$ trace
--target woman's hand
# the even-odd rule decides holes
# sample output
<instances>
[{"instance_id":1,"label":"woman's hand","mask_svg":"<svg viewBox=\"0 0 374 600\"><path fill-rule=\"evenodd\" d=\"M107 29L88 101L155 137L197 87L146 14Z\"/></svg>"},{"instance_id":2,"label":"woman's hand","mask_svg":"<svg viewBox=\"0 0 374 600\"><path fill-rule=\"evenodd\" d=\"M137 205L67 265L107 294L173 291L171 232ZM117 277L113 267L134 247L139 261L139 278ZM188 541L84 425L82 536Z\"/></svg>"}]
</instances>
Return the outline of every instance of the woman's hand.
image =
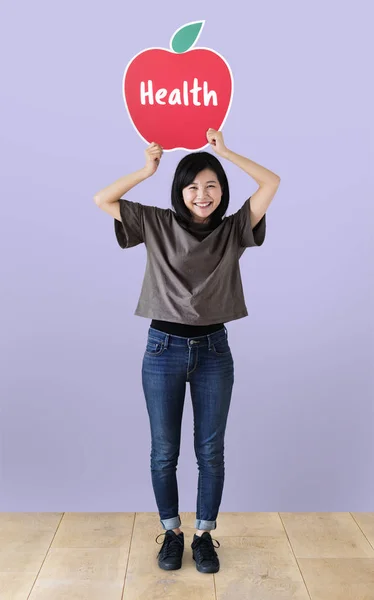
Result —
<instances>
[{"instance_id":1,"label":"woman's hand","mask_svg":"<svg viewBox=\"0 0 374 600\"><path fill-rule=\"evenodd\" d=\"M146 164L144 170L148 176L153 175L156 171L158 167L163 153L163 148L158 144L154 142L145 150Z\"/></svg>"},{"instance_id":2,"label":"woman's hand","mask_svg":"<svg viewBox=\"0 0 374 600\"><path fill-rule=\"evenodd\" d=\"M224 143L223 136L222 132L209 128L206 135L208 141L211 145L217 154L223 157L227 154L228 150Z\"/></svg>"}]
</instances>

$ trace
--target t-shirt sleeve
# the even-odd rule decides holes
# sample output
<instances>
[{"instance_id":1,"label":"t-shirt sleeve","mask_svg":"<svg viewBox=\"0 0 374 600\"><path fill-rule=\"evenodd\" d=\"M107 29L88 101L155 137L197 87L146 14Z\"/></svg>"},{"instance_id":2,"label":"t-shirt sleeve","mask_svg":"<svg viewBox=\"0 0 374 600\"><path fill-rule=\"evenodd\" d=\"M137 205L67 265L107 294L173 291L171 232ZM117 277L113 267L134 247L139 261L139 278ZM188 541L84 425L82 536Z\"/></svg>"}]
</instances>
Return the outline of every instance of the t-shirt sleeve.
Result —
<instances>
[{"instance_id":1,"label":"t-shirt sleeve","mask_svg":"<svg viewBox=\"0 0 374 600\"><path fill-rule=\"evenodd\" d=\"M250 218L250 204L251 196L245 202L241 208L233 215L234 222L237 228L237 232L240 246L242 247L261 246L264 241L266 233L266 214L264 214L260 221L256 225L252 230Z\"/></svg>"},{"instance_id":2,"label":"t-shirt sleeve","mask_svg":"<svg viewBox=\"0 0 374 600\"><path fill-rule=\"evenodd\" d=\"M133 247L142 243L145 241L144 228L144 218L145 206L139 203L126 200L127 199L119 199L119 205L121 218L121 222L114 218L114 227L117 240L121 248L125 249Z\"/></svg>"}]
</instances>

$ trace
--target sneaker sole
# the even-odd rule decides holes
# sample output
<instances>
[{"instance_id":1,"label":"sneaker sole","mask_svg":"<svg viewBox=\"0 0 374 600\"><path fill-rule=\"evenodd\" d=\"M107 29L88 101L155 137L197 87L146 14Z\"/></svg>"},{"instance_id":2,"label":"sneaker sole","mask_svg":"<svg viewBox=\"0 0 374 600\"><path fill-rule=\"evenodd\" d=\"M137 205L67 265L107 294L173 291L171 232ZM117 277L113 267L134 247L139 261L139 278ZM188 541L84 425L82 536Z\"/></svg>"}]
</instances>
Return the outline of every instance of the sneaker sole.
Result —
<instances>
[{"instance_id":1,"label":"sneaker sole","mask_svg":"<svg viewBox=\"0 0 374 600\"><path fill-rule=\"evenodd\" d=\"M215 567L206 568L202 567L197 563L195 558L193 556L193 560L194 560L196 564L196 568L199 572L204 573L214 573L218 572L220 567L219 566Z\"/></svg>"},{"instance_id":2,"label":"sneaker sole","mask_svg":"<svg viewBox=\"0 0 374 600\"><path fill-rule=\"evenodd\" d=\"M182 566L181 564L176 566L174 565L163 564L158 563L158 565L161 569L166 570L177 570L181 568Z\"/></svg>"}]
</instances>

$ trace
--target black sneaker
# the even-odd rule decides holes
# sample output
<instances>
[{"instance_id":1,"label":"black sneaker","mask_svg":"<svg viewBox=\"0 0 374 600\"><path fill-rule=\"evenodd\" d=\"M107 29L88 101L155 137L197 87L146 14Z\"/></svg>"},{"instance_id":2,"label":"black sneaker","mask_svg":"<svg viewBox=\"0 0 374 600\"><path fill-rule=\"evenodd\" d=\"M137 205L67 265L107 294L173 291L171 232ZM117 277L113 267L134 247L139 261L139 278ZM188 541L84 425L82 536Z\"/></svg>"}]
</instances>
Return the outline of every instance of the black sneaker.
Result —
<instances>
[{"instance_id":1,"label":"black sneaker","mask_svg":"<svg viewBox=\"0 0 374 600\"><path fill-rule=\"evenodd\" d=\"M220 543L216 540L219 546L214 546L210 533L207 531L200 536L194 534L194 539L191 545L193 552L193 559L196 563L196 567L199 572L206 573L214 573L219 571L220 565L219 560L214 548L220 548Z\"/></svg>"},{"instance_id":2,"label":"black sneaker","mask_svg":"<svg viewBox=\"0 0 374 600\"><path fill-rule=\"evenodd\" d=\"M182 559L184 548L184 533L177 534L172 530L167 530L164 534L159 534L165 536L162 547L157 555L159 568L166 570L173 570L180 569L182 565ZM157 536L156 541L157 542L159 536Z\"/></svg>"}]
</instances>

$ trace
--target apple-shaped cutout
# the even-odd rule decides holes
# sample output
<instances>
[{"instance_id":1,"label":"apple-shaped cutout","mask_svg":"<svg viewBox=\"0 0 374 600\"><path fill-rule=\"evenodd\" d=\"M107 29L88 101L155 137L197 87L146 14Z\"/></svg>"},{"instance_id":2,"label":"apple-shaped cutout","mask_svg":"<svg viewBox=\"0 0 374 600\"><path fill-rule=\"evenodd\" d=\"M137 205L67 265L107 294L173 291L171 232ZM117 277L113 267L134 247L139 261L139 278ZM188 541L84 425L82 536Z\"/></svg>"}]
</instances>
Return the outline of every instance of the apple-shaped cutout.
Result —
<instances>
[{"instance_id":1,"label":"apple-shaped cutout","mask_svg":"<svg viewBox=\"0 0 374 600\"><path fill-rule=\"evenodd\" d=\"M160 144L165 151L182 150L200 150L208 145L206 135L208 128L220 130L225 122L231 106L233 94L233 79L230 67L225 59L217 52L208 48L194 46L206 21L196 21L185 24L174 33L170 41L170 50L163 48L148 48L135 55L125 69L122 87L124 102L133 126L142 139L148 144L155 142Z\"/></svg>"}]
</instances>

